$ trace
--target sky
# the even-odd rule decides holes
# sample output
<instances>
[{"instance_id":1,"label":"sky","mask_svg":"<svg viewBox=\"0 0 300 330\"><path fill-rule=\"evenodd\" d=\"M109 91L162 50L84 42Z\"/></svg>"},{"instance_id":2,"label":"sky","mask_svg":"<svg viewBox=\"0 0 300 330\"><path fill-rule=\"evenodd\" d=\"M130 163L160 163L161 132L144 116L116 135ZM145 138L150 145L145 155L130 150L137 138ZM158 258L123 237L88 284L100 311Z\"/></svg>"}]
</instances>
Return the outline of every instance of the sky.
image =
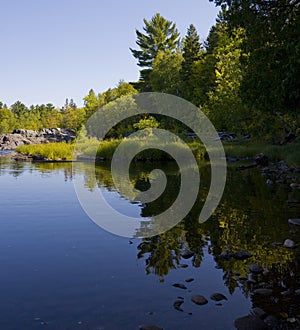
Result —
<instances>
[{"instance_id":1,"label":"sky","mask_svg":"<svg viewBox=\"0 0 300 330\"><path fill-rule=\"evenodd\" d=\"M1 46L0 59L0 100L9 106L18 100L28 105L52 103L57 107L62 107L66 99L73 99L78 106L83 106L83 98L92 87L96 93L103 92L109 88L114 88L120 80L131 81L137 81L139 77L139 68L128 47L137 49L135 29L142 30L144 18L150 20L157 13L175 23L182 37L186 34L187 28L191 23L195 25L202 41L206 38L211 27L214 23L219 10L208 0L139 0L10 0L0 0L1 23L0 28L0 42Z\"/></svg>"}]
</instances>

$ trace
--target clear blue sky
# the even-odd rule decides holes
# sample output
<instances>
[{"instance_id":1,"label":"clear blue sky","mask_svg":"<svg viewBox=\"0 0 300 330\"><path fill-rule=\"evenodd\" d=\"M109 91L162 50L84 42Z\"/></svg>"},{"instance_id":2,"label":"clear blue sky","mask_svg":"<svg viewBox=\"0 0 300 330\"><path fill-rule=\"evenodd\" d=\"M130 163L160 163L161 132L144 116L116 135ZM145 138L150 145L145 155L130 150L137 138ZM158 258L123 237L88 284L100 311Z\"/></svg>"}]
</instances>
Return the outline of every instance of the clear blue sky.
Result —
<instances>
[{"instance_id":1,"label":"clear blue sky","mask_svg":"<svg viewBox=\"0 0 300 330\"><path fill-rule=\"evenodd\" d=\"M207 0L155 0L149 1L125 0L11 0L7 1L1 0L0 5L1 18L0 33L1 48L0 63L0 100L8 105L20 100L28 106L32 104L51 103L58 107L62 106L67 98L73 98L79 107L83 104L82 99L92 87L96 93L115 87L120 79L127 81L136 81L139 76L139 69L128 47L136 48L135 42L136 38L135 29L143 30L143 18L150 20L153 15L158 12L167 19L175 22L182 36L186 35L186 30L191 22L195 25L202 41L206 38L210 28L214 23L219 9Z\"/></svg>"}]
</instances>

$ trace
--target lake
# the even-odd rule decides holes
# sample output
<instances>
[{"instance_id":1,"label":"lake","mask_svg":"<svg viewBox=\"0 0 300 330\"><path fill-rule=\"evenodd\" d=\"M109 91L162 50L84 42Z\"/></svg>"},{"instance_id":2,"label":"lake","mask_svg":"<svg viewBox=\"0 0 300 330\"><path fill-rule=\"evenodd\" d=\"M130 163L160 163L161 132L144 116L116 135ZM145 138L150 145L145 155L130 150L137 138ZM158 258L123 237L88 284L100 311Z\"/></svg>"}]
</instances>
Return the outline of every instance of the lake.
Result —
<instances>
[{"instance_id":1,"label":"lake","mask_svg":"<svg viewBox=\"0 0 300 330\"><path fill-rule=\"evenodd\" d=\"M198 224L198 217L209 186L210 172L209 166L201 166L201 188L195 205L183 221L165 233L149 238L124 238L109 233L91 221L82 208L75 193L73 181L76 176L84 181L84 190L102 190L108 203L128 215L147 219L161 212L173 202L180 185L180 176L177 167L171 163L157 164L132 164L131 177L138 189L146 190L149 185L147 173L158 166L167 174L168 188L158 200L148 204L132 203L120 196L114 187L109 165L104 163L98 164L95 169L90 163L82 163L74 170L71 163L30 163L10 161L5 157L0 158L0 224L1 228L0 251L0 329L117 329L127 330L138 329L141 324L160 326L164 329L180 330L213 329L235 329L234 322L237 318L247 315L255 308L262 308L273 322L288 324L291 329L295 327L300 313L300 275L299 270L300 248L288 249L281 244L288 238L300 244L299 227L288 224L288 218L300 218L299 190L280 184L268 185L260 169L236 171L229 166L225 192L218 208L211 218L203 224ZM193 295L202 295L209 301L204 305L197 305L190 300ZM247 251L253 257L241 260L232 256L237 251ZM248 268L254 264L260 265L264 270L258 274L251 273ZM228 300L216 301L210 298L213 293L223 294ZM183 258L182 253L188 249L194 253L189 258ZM268 289L265 293L256 289ZM91 170L96 174L91 177Z\"/></svg>"}]
</instances>

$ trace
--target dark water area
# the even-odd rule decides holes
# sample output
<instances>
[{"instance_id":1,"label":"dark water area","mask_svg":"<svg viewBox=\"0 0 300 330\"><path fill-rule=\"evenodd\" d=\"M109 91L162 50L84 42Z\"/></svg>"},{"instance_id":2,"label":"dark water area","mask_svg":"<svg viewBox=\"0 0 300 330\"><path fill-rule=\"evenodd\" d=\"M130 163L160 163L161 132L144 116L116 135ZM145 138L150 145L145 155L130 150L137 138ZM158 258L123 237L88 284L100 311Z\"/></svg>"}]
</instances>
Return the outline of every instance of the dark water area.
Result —
<instances>
[{"instance_id":1,"label":"dark water area","mask_svg":"<svg viewBox=\"0 0 300 330\"><path fill-rule=\"evenodd\" d=\"M121 329L126 330L139 329L140 324L154 324L165 329L235 329L234 322L237 318L247 315L258 307L264 310L268 318L273 318L273 328L297 329L300 313L300 246L290 250L282 245L286 238L300 244L300 227L289 224L287 219L300 217L300 190L281 184L268 185L260 170L254 169L239 172L229 167L225 192L218 208L210 219L202 224L198 224L198 217L209 189L210 171L208 166L201 166L201 188L196 204L183 221L165 233L151 238L123 238L107 232L90 220L81 207L74 190L73 179L83 176L86 190L102 190L108 203L130 216L148 218L163 211L175 200L180 184L180 174L178 168L171 164L159 164L168 177L167 189L158 200L148 204L132 203L119 195L114 186L109 165L102 163L95 168L90 164L82 164L74 170L71 164L35 164L11 161L2 156L0 165L0 329ZM146 174L158 164L133 164L130 176L138 190L146 190L149 185ZM204 305L197 305L190 300L195 295L202 295L209 301ZM216 301L210 298L213 293L223 294L228 300ZM250 258L238 258L234 253L239 251L251 253ZM251 273L249 269L254 263L262 267L258 274ZM184 258L184 253L187 249L193 252L189 258Z\"/></svg>"}]
</instances>

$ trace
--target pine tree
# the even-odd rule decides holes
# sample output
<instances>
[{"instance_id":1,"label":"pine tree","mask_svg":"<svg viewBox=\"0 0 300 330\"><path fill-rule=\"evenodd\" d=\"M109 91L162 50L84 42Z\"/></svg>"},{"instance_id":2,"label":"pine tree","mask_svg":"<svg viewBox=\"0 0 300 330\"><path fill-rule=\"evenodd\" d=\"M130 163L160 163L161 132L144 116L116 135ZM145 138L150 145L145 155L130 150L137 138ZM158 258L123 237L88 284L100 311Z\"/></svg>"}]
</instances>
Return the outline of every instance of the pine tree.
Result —
<instances>
[{"instance_id":1,"label":"pine tree","mask_svg":"<svg viewBox=\"0 0 300 330\"><path fill-rule=\"evenodd\" d=\"M195 27L192 23L187 30L187 34L183 41L183 60L180 73L182 85L181 91L182 97L190 101L193 99L192 94L193 86L191 86L191 79L194 63L201 59L201 50L202 46L199 39L199 36Z\"/></svg>"},{"instance_id":2,"label":"pine tree","mask_svg":"<svg viewBox=\"0 0 300 330\"><path fill-rule=\"evenodd\" d=\"M174 22L167 20L158 13L154 15L150 21L144 20L145 25L143 29L145 32L145 34L137 30L136 31L137 39L136 43L140 48L140 50L135 50L130 48L133 55L138 61L138 65L143 69L140 72L140 79L141 83L140 87L143 91L150 90L149 81L149 76L151 72L153 60L155 59L159 51L166 51L175 52L178 50L179 42L179 33Z\"/></svg>"}]
</instances>

